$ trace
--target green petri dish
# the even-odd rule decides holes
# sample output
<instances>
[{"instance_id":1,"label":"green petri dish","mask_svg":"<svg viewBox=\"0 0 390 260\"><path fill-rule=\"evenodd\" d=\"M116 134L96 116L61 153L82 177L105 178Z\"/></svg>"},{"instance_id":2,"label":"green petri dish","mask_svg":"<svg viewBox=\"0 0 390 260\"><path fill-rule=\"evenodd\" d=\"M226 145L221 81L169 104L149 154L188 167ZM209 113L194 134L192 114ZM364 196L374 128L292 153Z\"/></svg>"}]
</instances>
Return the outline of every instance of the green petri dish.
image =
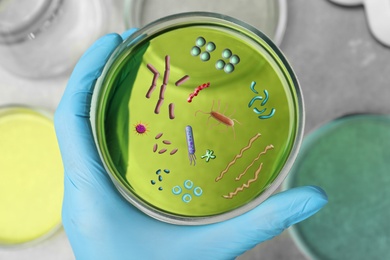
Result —
<instances>
[{"instance_id":1,"label":"green petri dish","mask_svg":"<svg viewBox=\"0 0 390 260\"><path fill-rule=\"evenodd\" d=\"M98 149L108 172L122 195L137 207L153 217L170 223L194 225L218 222L246 212L265 200L279 185L286 175L296 155L302 135L303 117L303 107L300 89L294 73L280 50L263 34L251 26L229 17L212 13L186 13L160 19L143 28L122 43L108 61L93 93L92 123Z\"/></svg>"},{"instance_id":2,"label":"green petri dish","mask_svg":"<svg viewBox=\"0 0 390 260\"><path fill-rule=\"evenodd\" d=\"M302 251L311 259L390 259L389 243L390 231L389 219L390 215L389 189L390 181L390 148L390 117L383 115L351 115L333 121L322 126L310 134L304 139L300 153L289 176L283 186L287 189L304 185L317 185L323 188L328 194L329 202L324 208L311 218L293 226L290 230L294 240Z\"/></svg>"},{"instance_id":3,"label":"green petri dish","mask_svg":"<svg viewBox=\"0 0 390 260\"><path fill-rule=\"evenodd\" d=\"M46 113L33 109L16 106L0 107L0 247L5 247L35 243L47 238L61 228L61 210L63 191L63 171L61 158L57 142L52 119Z\"/></svg>"}]
</instances>

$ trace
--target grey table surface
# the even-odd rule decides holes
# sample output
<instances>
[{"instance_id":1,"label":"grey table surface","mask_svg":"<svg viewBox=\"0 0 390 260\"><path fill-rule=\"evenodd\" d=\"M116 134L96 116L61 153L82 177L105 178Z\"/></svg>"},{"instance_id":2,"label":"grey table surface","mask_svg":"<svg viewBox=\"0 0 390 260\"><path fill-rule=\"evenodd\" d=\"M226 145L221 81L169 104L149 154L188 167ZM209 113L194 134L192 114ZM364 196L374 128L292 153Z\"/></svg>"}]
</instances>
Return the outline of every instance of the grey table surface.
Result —
<instances>
[{"instance_id":1,"label":"grey table surface","mask_svg":"<svg viewBox=\"0 0 390 260\"><path fill-rule=\"evenodd\" d=\"M288 0L288 22L281 48L292 65L299 79L303 92L306 110L306 120L305 133L310 132L320 125L343 115L354 113L371 113L390 114L390 49L377 42L372 36L368 28L363 6L350 8L342 7L325 0ZM54 111L66 86L67 76L60 78L32 82L24 79L16 78L4 71L0 71L0 106L15 103L44 108ZM0 248L0 259L62 259L66 260L74 259L71 249L64 232L60 231L53 238L38 245L22 248ZM296 260L305 258L291 239L289 234L287 230L280 235L259 245L238 258L239 260L254 259L285 259Z\"/></svg>"}]
</instances>

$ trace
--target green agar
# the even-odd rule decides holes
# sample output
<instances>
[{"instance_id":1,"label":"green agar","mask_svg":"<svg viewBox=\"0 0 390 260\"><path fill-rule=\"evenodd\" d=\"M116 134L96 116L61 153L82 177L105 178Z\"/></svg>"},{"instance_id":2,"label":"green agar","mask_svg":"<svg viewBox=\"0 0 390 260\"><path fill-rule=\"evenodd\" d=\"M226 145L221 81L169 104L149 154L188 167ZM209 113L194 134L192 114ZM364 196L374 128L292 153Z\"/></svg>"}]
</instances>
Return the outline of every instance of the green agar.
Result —
<instances>
[{"instance_id":1,"label":"green agar","mask_svg":"<svg viewBox=\"0 0 390 260\"><path fill-rule=\"evenodd\" d=\"M271 185L280 172L288 158L295 140L298 126L298 99L293 80L271 48L260 46L266 42L255 43L244 40L239 33L227 32L225 27L188 25L180 28L173 28L157 35L152 36L121 53L106 76L105 86L108 90L103 107L104 141L107 151L102 151L114 175L134 196L149 205L169 214L193 217L218 215L231 211L254 200ZM212 42L217 48L205 59L194 57L212 47L205 42ZM140 121L149 128L141 135L133 129ZM273 108L274 114L263 120L254 111L254 107L268 115ZM186 75L190 78L178 86L174 83ZM256 81L257 94L250 89L252 81ZM214 157L200 158L209 151L213 151ZM232 59L232 63L225 64L221 58ZM159 74L153 72L147 65L152 65ZM265 103L264 90L269 94ZM160 169L170 170L168 174ZM230 73L221 73L222 69ZM164 85L164 76L168 80ZM150 97L145 97L149 91Z\"/></svg>"}]
</instances>

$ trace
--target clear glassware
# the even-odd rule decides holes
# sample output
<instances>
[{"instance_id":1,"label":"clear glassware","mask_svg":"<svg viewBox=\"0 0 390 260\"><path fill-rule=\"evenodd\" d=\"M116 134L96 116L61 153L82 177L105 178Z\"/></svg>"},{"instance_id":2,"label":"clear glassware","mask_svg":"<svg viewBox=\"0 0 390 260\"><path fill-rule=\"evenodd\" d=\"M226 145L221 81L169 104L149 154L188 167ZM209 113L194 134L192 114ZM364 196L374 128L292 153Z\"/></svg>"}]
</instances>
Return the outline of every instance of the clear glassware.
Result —
<instances>
[{"instance_id":1,"label":"clear glassware","mask_svg":"<svg viewBox=\"0 0 390 260\"><path fill-rule=\"evenodd\" d=\"M142 28L122 43L109 59L95 88L91 110L91 120L97 146L106 169L121 194L131 203L154 218L174 224L195 225L218 222L237 216L253 208L270 196L282 182L296 157L302 137L304 121L303 101L297 78L283 54L269 38L252 26L228 16L214 13L197 12L179 14L160 19Z\"/></svg>"},{"instance_id":2,"label":"clear glassware","mask_svg":"<svg viewBox=\"0 0 390 260\"><path fill-rule=\"evenodd\" d=\"M0 154L0 207L2 214L0 220L0 249L35 245L50 238L61 229L61 209L63 193L63 173L61 157L55 134L52 114L44 110L18 105L0 106L0 141L1 145Z\"/></svg>"},{"instance_id":3,"label":"clear glassware","mask_svg":"<svg viewBox=\"0 0 390 260\"><path fill-rule=\"evenodd\" d=\"M278 45L282 43L287 21L287 0L253 0L231 1L227 2L224 0L200 0L196 1L188 0L180 0L182 1L170 0L163 1L155 0L124 0L125 6L124 10L126 15L124 17L127 27L135 26L140 28L153 21L168 15L177 14L185 12L214 12L230 16L245 22L260 30L270 38ZM169 6L169 8L164 7Z\"/></svg>"},{"instance_id":4,"label":"clear glassware","mask_svg":"<svg viewBox=\"0 0 390 260\"><path fill-rule=\"evenodd\" d=\"M120 33L124 28L119 1L95 0L39 0L35 1L23 0L9 0L0 2L0 64L3 68L16 75L29 78L44 78L56 76L69 72L81 55L97 38L106 33L114 31Z\"/></svg>"}]
</instances>

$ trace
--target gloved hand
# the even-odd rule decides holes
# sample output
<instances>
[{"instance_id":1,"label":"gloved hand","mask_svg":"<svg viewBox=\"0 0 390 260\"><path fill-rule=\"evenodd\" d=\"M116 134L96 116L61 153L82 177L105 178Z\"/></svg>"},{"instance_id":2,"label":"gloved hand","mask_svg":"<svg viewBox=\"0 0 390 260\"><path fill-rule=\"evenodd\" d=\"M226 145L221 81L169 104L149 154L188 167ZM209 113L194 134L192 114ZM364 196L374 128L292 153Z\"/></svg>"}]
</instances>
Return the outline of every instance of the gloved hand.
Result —
<instances>
[{"instance_id":1,"label":"gloved hand","mask_svg":"<svg viewBox=\"0 0 390 260\"><path fill-rule=\"evenodd\" d=\"M163 223L144 214L123 199L114 186L104 168L94 143L89 118L90 104L95 82L101 73L103 67L112 52L132 31L128 31L125 35L109 34L99 39L82 57L76 66L70 78L66 89L55 115L55 126L65 170L65 188L62 213L63 225L77 260L95 260L138 259L232 259L266 240L278 235L289 226L305 219L315 213L328 202L326 195L320 188L310 186L297 188L272 196L256 208L238 217L220 223L201 226L182 226Z\"/></svg>"}]
</instances>

